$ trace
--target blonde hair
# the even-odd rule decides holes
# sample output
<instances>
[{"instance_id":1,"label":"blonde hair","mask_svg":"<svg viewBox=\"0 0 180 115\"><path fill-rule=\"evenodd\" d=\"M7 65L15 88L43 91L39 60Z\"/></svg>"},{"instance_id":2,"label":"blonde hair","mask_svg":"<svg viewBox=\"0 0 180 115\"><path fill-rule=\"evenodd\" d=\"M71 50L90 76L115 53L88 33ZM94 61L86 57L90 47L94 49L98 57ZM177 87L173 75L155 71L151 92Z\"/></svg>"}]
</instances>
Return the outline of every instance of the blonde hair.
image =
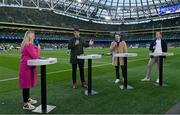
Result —
<instances>
[{"instance_id":1,"label":"blonde hair","mask_svg":"<svg viewBox=\"0 0 180 115\"><path fill-rule=\"evenodd\" d=\"M34 34L34 31L26 31L25 35L24 36L23 40L21 44L21 47L23 47L28 44L31 40L32 39L30 35L30 34Z\"/></svg>"}]
</instances>

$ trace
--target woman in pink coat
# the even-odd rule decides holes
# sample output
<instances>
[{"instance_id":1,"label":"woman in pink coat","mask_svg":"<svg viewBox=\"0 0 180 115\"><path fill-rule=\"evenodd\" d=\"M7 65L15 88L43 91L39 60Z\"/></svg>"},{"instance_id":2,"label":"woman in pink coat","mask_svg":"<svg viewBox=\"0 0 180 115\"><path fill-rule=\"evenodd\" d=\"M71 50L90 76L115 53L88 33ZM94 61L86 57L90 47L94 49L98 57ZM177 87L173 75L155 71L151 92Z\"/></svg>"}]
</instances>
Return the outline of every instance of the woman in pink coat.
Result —
<instances>
[{"instance_id":1,"label":"woman in pink coat","mask_svg":"<svg viewBox=\"0 0 180 115\"><path fill-rule=\"evenodd\" d=\"M19 86L22 90L23 96L23 100L24 102L23 109L31 110L36 108L32 105L38 102L37 101L30 98L29 93L31 88L35 87L37 84L37 68L34 66L28 66L27 63L28 60L35 59L39 58L40 54L40 45L36 46L34 44L35 33L32 31L27 31L25 34L24 38L21 45L21 56L19 72Z\"/></svg>"}]
</instances>

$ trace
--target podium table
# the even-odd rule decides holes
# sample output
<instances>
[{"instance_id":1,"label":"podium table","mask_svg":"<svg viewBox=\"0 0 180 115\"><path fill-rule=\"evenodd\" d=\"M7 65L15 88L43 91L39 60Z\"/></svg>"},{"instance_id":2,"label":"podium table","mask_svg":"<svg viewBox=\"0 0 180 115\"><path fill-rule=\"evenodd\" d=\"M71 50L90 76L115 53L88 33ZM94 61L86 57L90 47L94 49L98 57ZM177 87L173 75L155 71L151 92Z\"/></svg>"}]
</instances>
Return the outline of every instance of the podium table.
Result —
<instances>
[{"instance_id":1,"label":"podium table","mask_svg":"<svg viewBox=\"0 0 180 115\"><path fill-rule=\"evenodd\" d=\"M46 58L44 59L38 59L28 60L27 64L30 66L40 66L41 68L41 105L40 105L34 110L33 111L33 112L40 113L47 113L54 109L56 106L47 105L47 101L46 86L46 65L54 64L57 63L57 58Z\"/></svg>"},{"instance_id":2,"label":"podium table","mask_svg":"<svg viewBox=\"0 0 180 115\"><path fill-rule=\"evenodd\" d=\"M127 58L130 57L136 57L137 55L137 53L113 53L113 57L117 57L119 61L119 59L121 56L124 60L124 84L119 86L121 87L119 88L124 89L133 89L133 87L129 85L128 85L127 81L128 83L127 76Z\"/></svg>"},{"instance_id":3,"label":"podium table","mask_svg":"<svg viewBox=\"0 0 180 115\"><path fill-rule=\"evenodd\" d=\"M86 91L85 89L85 95L88 95L86 96L90 95L94 95L98 93L99 92L97 92L93 90L92 89L92 60L95 59L100 59L102 56L98 54L93 54L89 55L83 55L77 56L77 60L78 59L88 60L88 87Z\"/></svg>"},{"instance_id":4,"label":"podium table","mask_svg":"<svg viewBox=\"0 0 180 115\"><path fill-rule=\"evenodd\" d=\"M174 53L149 53L150 56L159 57L159 86L162 86L160 87L165 86L167 85L163 84L163 57L166 56L174 56Z\"/></svg>"}]
</instances>

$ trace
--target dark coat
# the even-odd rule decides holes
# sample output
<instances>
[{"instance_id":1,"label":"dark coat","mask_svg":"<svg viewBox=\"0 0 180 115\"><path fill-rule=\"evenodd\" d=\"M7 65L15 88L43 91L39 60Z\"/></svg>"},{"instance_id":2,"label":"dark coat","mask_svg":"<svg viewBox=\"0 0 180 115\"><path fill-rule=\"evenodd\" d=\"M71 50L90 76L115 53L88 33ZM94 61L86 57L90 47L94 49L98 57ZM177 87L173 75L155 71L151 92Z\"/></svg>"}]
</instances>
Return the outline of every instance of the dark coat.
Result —
<instances>
[{"instance_id":1,"label":"dark coat","mask_svg":"<svg viewBox=\"0 0 180 115\"><path fill-rule=\"evenodd\" d=\"M71 64L84 63L84 60L78 60L77 57L78 56L84 53L84 52L83 48L86 47L90 46L89 45L84 39L80 38L79 39L79 43L80 41L79 45L75 45L76 38L75 37L71 39L70 38L68 45L68 49L70 49L71 50L70 55L70 62Z\"/></svg>"},{"instance_id":2,"label":"dark coat","mask_svg":"<svg viewBox=\"0 0 180 115\"><path fill-rule=\"evenodd\" d=\"M164 40L161 40L161 41L162 52L167 52L168 51L167 44ZM150 44L149 50L153 53L155 49L156 44L156 40L153 40ZM150 57L153 58L153 56Z\"/></svg>"}]
</instances>

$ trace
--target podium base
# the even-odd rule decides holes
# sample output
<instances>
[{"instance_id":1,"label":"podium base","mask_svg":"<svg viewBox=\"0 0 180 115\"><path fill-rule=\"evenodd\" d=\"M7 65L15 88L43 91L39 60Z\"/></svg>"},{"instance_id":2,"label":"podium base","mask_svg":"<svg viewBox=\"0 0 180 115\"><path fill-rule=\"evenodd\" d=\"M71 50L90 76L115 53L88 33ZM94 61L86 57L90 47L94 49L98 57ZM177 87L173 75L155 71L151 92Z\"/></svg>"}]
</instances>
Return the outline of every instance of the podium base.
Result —
<instances>
[{"instance_id":1,"label":"podium base","mask_svg":"<svg viewBox=\"0 0 180 115\"><path fill-rule=\"evenodd\" d=\"M37 108L35 109L31 112L40 113L48 113L52 111L52 110L56 108L56 106L48 105L47 106L47 111L42 111L41 105L37 106L39 107L35 107Z\"/></svg>"},{"instance_id":2,"label":"podium base","mask_svg":"<svg viewBox=\"0 0 180 115\"><path fill-rule=\"evenodd\" d=\"M119 88L123 90L125 89L130 90L135 88L131 87L133 86L127 85L127 88L124 87L124 85L120 85Z\"/></svg>"},{"instance_id":3,"label":"podium base","mask_svg":"<svg viewBox=\"0 0 180 115\"><path fill-rule=\"evenodd\" d=\"M167 87L168 85L164 83L163 83L162 87ZM154 83L154 85L161 87L159 84L160 83Z\"/></svg>"},{"instance_id":4,"label":"podium base","mask_svg":"<svg viewBox=\"0 0 180 115\"><path fill-rule=\"evenodd\" d=\"M90 96L91 95L95 95L99 93L93 90L91 90L91 94L88 93L88 90L85 90L85 95Z\"/></svg>"}]
</instances>

